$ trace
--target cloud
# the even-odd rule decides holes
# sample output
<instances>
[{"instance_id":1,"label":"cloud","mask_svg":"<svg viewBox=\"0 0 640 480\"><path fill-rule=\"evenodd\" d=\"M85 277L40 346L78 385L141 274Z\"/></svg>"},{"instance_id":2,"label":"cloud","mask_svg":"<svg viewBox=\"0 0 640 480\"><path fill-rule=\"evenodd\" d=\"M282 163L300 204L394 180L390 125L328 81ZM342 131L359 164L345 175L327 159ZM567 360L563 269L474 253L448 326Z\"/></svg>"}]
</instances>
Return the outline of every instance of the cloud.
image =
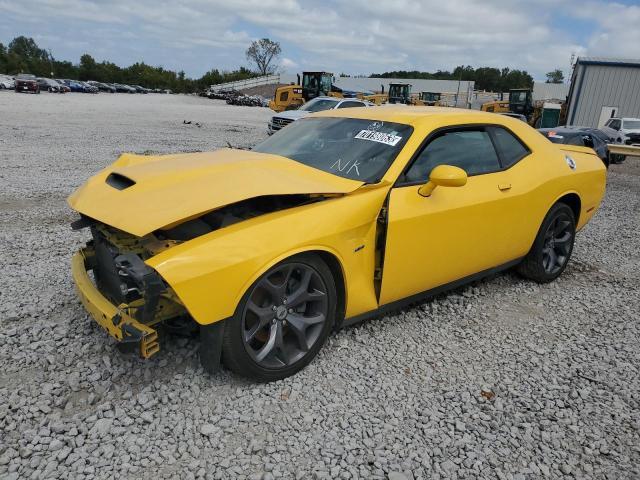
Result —
<instances>
[{"instance_id":1,"label":"cloud","mask_svg":"<svg viewBox=\"0 0 640 480\"><path fill-rule=\"evenodd\" d=\"M244 51L252 40L266 36L280 42L283 50L282 68L289 71L316 69L357 74L401 69L422 70L451 69L460 64L527 69L540 79L545 72L559 67L567 72L571 53L620 57L637 56L640 42L640 6L596 0L533 1L523 0L388 0L381 2L366 0L238 0L184 0L164 3L153 0L24 0L20 2L0 0L0 34L4 43L19 34L52 40L42 47L51 48L56 57L76 60L84 52L122 64L140 61L186 71L188 75L197 76L212 68L235 68L245 62Z\"/></svg>"},{"instance_id":2,"label":"cloud","mask_svg":"<svg viewBox=\"0 0 640 480\"><path fill-rule=\"evenodd\" d=\"M610 3L604 9L602 4L598 2L590 2L581 5L575 16L592 21L596 25L589 37L586 48L590 55L624 58L638 58L640 54L640 5L626 5L618 3Z\"/></svg>"},{"instance_id":3,"label":"cloud","mask_svg":"<svg viewBox=\"0 0 640 480\"><path fill-rule=\"evenodd\" d=\"M293 70L297 69L299 67L298 63L291 59L289 58L285 57L281 60L280 64L282 69L286 71Z\"/></svg>"}]
</instances>

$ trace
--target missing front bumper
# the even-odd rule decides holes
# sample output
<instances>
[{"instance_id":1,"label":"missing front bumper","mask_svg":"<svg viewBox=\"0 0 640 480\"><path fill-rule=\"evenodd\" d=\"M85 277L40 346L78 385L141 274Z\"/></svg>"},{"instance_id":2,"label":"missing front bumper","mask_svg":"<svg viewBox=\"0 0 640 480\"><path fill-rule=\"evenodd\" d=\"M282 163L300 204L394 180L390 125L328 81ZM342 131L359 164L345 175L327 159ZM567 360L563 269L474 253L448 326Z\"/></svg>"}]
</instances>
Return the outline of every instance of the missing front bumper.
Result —
<instances>
[{"instance_id":1,"label":"missing front bumper","mask_svg":"<svg viewBox=\"0 0 640 480\"><path fill-rule=\"evenodd\" d=\"M127 305L115 306L101 294L88 275L87 270L88 261L94 254L93 249L83 248L74 255L72 261L72 272L78 296L87 311L97 323L119 342L120 350L136 352L143 358L149 358L160 350L157 331L149 326L138 321L127 313Z\"/></svg>"}]
</instances>

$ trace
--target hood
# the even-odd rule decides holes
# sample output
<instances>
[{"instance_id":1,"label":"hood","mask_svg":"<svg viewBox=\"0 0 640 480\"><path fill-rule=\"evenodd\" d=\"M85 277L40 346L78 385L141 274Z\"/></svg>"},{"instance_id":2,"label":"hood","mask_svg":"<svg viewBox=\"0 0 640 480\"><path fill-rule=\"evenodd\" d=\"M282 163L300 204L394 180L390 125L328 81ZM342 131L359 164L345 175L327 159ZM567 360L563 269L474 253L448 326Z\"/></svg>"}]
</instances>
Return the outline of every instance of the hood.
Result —
<instances>
[{"instance_id":1,"label":"hood","mask_svg":"<svg viewBox=\"0 0 640 480\"><path fill-rule=\"evenodd\" d=\"M274 117L295 120L308 116L311 112L304 110L288 110L274 115Z\"/></svg>"},{"instance_id":2,"label":"hood","mask_svg":"<svg viewBox=\"0 0 640 480\"><path fill-rule=\"evenodd\" d=\"M153 156L124 154L113 164L91 178L68 198L69 205L78 212L96 220L137 236L143 236L161 228L243 200L270 195L317 194L346 194L362 186L363 182L342 178L279 156L240 150L223 149L214 152Z\"/></svg>"}]
</instances>

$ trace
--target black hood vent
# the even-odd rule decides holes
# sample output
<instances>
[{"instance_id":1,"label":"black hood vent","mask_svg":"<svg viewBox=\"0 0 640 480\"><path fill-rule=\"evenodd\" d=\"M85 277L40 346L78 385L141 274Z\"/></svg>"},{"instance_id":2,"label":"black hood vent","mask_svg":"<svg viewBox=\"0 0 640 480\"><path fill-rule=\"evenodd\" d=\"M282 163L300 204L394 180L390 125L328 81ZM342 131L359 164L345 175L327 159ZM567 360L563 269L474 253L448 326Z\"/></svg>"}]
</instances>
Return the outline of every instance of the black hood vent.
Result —
<instances>
[{"instance_id":1,"label":"black hood vent","mask_svg":"<svg viewBox=\"0 0 640 480\"><path fill-rule=\"evenodd\" d=\"M114 188L119 190L123 190L132 186L135 185L136 182L129 178L125 176L118 173L111 173L106 179L106 183Z\"/></svg>"}]
</instances>

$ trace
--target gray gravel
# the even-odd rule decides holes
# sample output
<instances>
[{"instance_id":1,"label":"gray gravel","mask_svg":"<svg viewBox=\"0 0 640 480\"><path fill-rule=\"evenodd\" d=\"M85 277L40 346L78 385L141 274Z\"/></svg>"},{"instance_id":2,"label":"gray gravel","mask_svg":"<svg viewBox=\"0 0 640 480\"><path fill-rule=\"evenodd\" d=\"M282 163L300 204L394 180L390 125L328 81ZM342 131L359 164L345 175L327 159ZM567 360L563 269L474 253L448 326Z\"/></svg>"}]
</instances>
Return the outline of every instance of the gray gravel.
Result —
<instances>
[{"instance_id":1,"label":"gray gravel","mask_svg":"<svg viewBox=\"0 0 640 480\"><path fill-rule=\"evenodd\" d=\"M539 286L508 273L475 284L416 307L333 335L314 363L295 377L267 385L252 384L225 371L211 377L198 364L196 340L170 339L160 354L146 362L118 354L111 339L92 323L76 300L69 272L70 255L86 239L67 226L75 218L65 204L65 197L91 174L113 161L120 152L170 152L208 150L231 144L248 146L263 138L269 110L231 106L197 97L157 95L25 95L0 91L0 260L5 267L0 282L0 478L227 478L272 479L278 478L501 479L577 478L620 479L640 478L640 235L640 160L612 167L604 208L579 236L574 257L564 275L554 284Z\"/></svg>"}]
</instances>

